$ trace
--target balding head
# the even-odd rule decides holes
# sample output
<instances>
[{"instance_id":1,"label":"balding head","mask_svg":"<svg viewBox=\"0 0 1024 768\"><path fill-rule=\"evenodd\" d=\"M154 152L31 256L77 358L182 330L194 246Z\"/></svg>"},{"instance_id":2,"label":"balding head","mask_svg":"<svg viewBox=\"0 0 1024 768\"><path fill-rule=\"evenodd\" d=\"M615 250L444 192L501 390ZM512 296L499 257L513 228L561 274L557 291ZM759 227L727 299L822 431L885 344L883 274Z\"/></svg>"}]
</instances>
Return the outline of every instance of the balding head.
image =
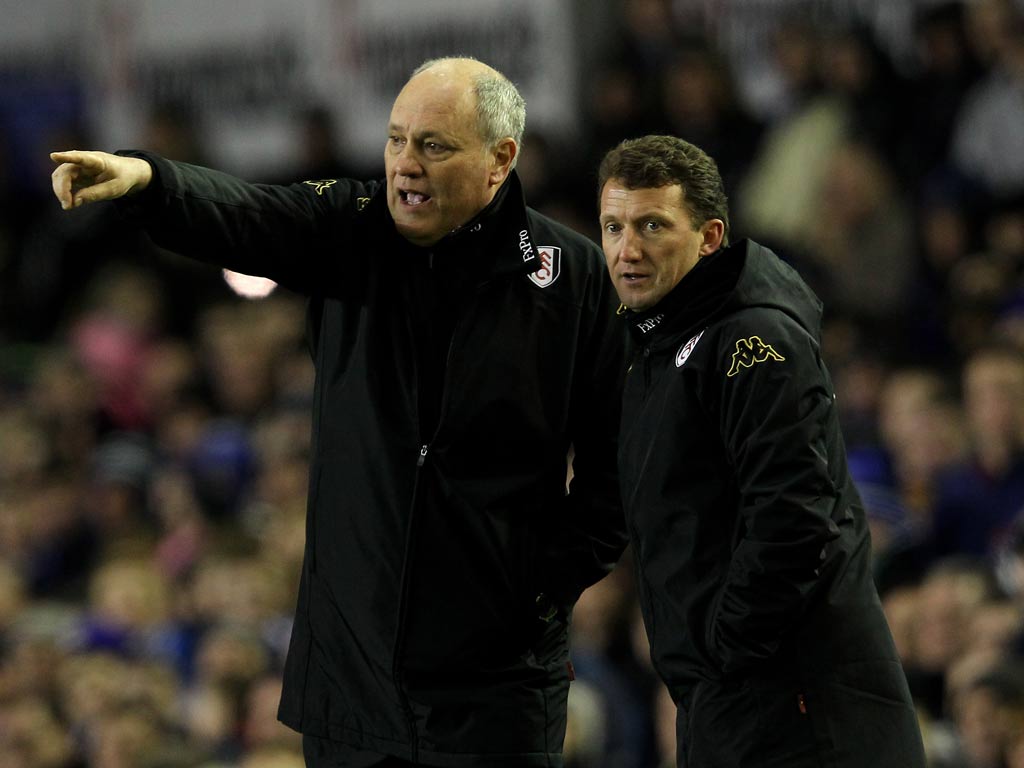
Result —
<instances>
[{"instance_id":1,"label":"balding head","mask_svg":"<svg viewBox=\"0 0 1024 768\"><path fill-rule=\"evenodd\" d=\"M503 74L486 64L471 57L445 57L426 61L413 72L410 81L418 77L431 77L450 81L453 87L472 92L475 98L475 108L480 136L488 146L493 146L505 138L512 138L517 148L521 146L526 117L525 102L514 85ZM513 168L518 157L518 152L513 159Z\"/></svg>"},{"instance_id":2,"label":"balding head","mask_svg":"<svg viewBox=\"0 0 1024 768\"><path fill-rule=\"evenodd\" d=\"M466 56L459 57L444 57L427 60L418 66L412 73L412 78L427 71L431 71L442 76L471 78L483 75L484 76L503 78L502 74L488 65L472 57Z\"/></svg>"}]
</instances>

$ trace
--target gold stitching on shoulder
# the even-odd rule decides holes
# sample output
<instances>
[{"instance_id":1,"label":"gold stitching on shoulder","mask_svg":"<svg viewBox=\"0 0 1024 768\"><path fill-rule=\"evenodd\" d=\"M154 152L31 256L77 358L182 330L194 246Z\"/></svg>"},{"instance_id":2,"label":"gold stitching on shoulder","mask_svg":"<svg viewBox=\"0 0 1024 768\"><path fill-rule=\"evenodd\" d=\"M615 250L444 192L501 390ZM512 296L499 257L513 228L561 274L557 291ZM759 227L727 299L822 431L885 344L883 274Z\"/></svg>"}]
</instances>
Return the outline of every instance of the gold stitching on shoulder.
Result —
<instances>
[{"instance_id":1,"label":"gold stitching on shoulder","mask_svg":"<svg viewBox=\"0 0 1024 768\"><path fill-rule=\"evenodd\" d=\"M322 195L325 189L335 184L337 180L335 179L326 179L324 180L307 180L302 183L313 186L315 186L317 195Z\"/></svg>"}]
</instances>

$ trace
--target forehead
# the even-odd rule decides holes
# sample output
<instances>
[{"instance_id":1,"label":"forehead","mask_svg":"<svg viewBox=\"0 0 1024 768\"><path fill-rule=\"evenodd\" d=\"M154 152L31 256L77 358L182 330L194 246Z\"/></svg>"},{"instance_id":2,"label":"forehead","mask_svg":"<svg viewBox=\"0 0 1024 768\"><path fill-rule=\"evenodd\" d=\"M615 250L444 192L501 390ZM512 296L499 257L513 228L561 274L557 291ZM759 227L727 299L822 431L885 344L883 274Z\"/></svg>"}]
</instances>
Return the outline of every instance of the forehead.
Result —
<instances>
[{"instance_id":1,"label":"forehead","mask_svg":"<svg viewBox=\"0 0 1024 768\"><path fill-rule=\"evenodd\" d=\"M435 74L428 71L412 78L403 88L396 99L392 108L390 122L394 125L410 131L423 132L440 132L470 136L477 133L475 115L475 97L471 83L464 78Z\"/></svg>"},{"instance_id":2,"label":"forehead","mask_svg":"<svg viewBox=\"0 0 1024 768\"><path fill-rule=\"evenodd\" d=\"M677 216L688 215L685 198L681 185L675 184L658 187L628 188L621 180L612 178L606 182L601 192L601 215L610 214L630 217L655 212Z\"/></svg>"}]
</instances>

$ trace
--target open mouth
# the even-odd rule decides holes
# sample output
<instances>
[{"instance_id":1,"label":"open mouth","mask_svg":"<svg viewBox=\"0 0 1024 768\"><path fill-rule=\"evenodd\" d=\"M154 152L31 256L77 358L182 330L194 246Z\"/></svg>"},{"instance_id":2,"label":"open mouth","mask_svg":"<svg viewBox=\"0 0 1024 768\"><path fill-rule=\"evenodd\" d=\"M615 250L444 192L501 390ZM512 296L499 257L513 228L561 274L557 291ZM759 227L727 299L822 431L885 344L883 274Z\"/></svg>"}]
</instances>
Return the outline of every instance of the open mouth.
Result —
<instances>
[{"instance_id":1,"label":"open mouth","mask_svg":"<svg viewBox=\"0 0 1024 768\"><path fill-rule=\"evenodd\" d=\"M622 279L628 283L632 283L640 281L646 278L648 276L643 274L635 273L622 273Z\"/></svg>"},{"instance_id":2,"label":"open mouth","mask_svg":"<svg viewBox=\"0 0 1024 768\"><path fill-rule=\"evenodd\" d=\"M422 193L406 190L399 190L399 195L403 204L410 207L416 207L424 204L432 198L429 195Z\"/></svg>"}]
</instances>

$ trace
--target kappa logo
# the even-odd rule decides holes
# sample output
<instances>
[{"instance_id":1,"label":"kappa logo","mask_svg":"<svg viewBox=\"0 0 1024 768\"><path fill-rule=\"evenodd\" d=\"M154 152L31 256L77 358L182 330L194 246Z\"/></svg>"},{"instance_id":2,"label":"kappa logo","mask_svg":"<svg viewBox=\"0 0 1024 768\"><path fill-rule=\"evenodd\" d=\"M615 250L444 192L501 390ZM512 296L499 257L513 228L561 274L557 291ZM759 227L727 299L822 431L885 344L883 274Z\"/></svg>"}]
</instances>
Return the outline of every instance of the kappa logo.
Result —
<instances>
[{"instance_id":1,"label":"kappa logo","mask_svg":"<svg viewBox=\"0 0 1024 768\"><path fill-rule=\"evenodd\" d=\"M539 287L544 288L549 286L556 281L560 273L560 247L550 246L538 246L536 250L540 260L540 267L534 272L528 275L529 279Z\"/></svg>"},{"instance_id":2,"label":"kappa logo","mask_svg":"<svg viewBox=\"0 0 1024 768\"><path fill-rule=\"evenodd\" d=\"M754 364L765 362L769 360L780 361L785 361L785 358L775 351L770 344L766 344L759 336L752 336L746 339L736 340L736 349L732 357L732 363L726 377L732 377L739 373L741 368L751 368Z\"/></svg>"},{"instance_id":3,"label":"kappa logo","mask_svg":"<svg viewBox=\"0 0 1024 768\"><path fill-rule=\"evenodd\" d=\"M322 195L325 189L335 184L338 181L335 179L327 179L323 180L307 180L302 183L315 187L317 195Z\"/></svg>"},{"instance_id":4,"label":"kappa logo","mask_svg":"<svg viewBox=\"0 0 1024 768\"><path fill-rule=\"evenodd\" d=\"M693 337L682 346L677 353L675 361L676 367L682 367L692 352L705 331L703 330Z\"/></svg>"}]
</instances>

